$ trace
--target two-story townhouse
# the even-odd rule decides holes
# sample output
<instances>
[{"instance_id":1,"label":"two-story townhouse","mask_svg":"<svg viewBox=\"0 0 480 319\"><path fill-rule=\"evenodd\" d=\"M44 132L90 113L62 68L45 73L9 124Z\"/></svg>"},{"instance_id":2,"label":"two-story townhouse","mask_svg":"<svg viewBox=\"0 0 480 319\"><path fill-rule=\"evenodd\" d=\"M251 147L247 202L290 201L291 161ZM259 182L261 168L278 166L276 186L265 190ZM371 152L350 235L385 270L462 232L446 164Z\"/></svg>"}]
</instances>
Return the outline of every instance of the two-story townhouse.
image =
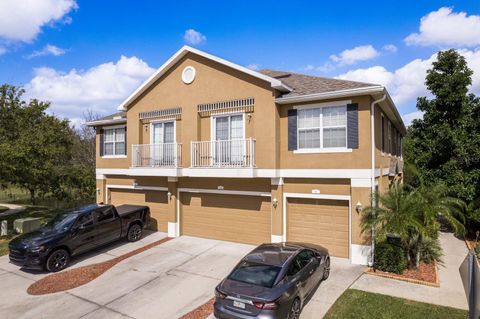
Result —
<instances>
[{"instance_id":1,"label":"two-story townhouse","mask_svg":"<svg viewBox=\"0 0 480 319\"><path fill-rule=\"evenodd\" d=\"M388 92L383 86L272 70L254 71L196 49L185 46L177 52L119 106L119 112L90 123L97 131L97 202L118 204L144 204L150 206L155 228L173 237L187 235L253 244L266 242L299 241L315 243L327 247L333 256L349 258L352 263L367 264L371 253L371 244L366 233L362 235L360 230L361 208L370 205L372 192L386 190L392 180L402 177L401 142L405 127Z\"/></svg>"}]
</instances>

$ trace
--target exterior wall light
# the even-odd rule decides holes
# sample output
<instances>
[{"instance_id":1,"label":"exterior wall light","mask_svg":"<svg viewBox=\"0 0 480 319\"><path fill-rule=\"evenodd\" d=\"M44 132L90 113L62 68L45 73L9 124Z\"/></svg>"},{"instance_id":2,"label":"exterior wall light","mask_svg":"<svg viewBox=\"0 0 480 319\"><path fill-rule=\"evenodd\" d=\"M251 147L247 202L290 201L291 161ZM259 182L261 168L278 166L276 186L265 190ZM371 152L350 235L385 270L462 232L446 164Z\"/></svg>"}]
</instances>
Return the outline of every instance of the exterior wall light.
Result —
<instances>
[{"instance_id":1,"label":"exterior wall light","mask_svg":"<svg viewBox=\"0 0 480 319\"><path fill-rule=\"evenodd\" d=\"M138 187L138 183L135 179L133 182L133 187L136 188Z\"/></svg>"},{"instance_id":2,"label":"exterior wall light","mask_svg":"<svg viewBox=\"0 0 480 319\"><path fill-rule=\"evenodd\" d=\"M96 188L96 191L99 196L100 193L100 188Z\"/></svg>"},{"instance_id":3,"label":"exterior wall light","mask_svg":"<svg viewBox=\"0 0 480 319\"><path fill-rule=\"evenodd\" d=\"M172 194L170 191L167 193L168 199L169 200L171 200Z\"/></svg>"},{"instance_id":4,"label":"exterior wall light","mask_svg":"<svg viewBox=\"0 0 480 319\"><path fill-rule=\"evenodd\" d=\"M278 204L278 202L277 198L275 198L272 200L272 204L274 208L277 208Z\"/></svg>"},{"instance_id":5,"label":"exterior wall light","mask_svg":"<svg viewBox=\"0 0 480 319\"><path fill-rule=\"evenodd\" d=\"M356 207L355 207L358 214L362 211L363 207L364 206L360 203L362 202L357 202Z\"/></svg>"}]
</instances>

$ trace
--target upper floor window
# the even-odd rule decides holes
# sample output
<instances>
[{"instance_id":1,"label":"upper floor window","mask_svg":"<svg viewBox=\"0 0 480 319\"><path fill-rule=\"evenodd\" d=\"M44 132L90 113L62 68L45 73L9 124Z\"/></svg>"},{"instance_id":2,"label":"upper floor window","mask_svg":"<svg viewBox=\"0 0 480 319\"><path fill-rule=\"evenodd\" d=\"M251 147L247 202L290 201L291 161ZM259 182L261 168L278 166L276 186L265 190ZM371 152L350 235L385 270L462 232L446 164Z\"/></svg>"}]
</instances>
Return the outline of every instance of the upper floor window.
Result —
<instances>
[{"instance_id":1,"label":"upper floor window","mask_svg":"<svg viewBox=\"0 0 480 319\"><path fill-rule=\"evenodd\" d=\"M385 118L383 114L381 116L381 150L383 154L385 151Z\"/></svg>"},{"instance_id":2,"label":"upper floor window","mask_svg":"<svg viewBox=\"0 0 480 319\"><path fill-rule=\"evenodd\" d=\"M330 107L298 109L298 149L321 149L346 148L347 144L347 113L346 106L334 106Z\"/></svg>"},{"instance_id":3,"label":"upper floor window","mask_svg":"<svg viewBox=\"0 0 480 319\"><path fill-rule=\"evenodd\" d=\"M103 156L107 156L126 155L126 146L125 142L126 140L125 127L120 128L114 128L104 129L103 152Z\"/></svg>"}]
</instances>

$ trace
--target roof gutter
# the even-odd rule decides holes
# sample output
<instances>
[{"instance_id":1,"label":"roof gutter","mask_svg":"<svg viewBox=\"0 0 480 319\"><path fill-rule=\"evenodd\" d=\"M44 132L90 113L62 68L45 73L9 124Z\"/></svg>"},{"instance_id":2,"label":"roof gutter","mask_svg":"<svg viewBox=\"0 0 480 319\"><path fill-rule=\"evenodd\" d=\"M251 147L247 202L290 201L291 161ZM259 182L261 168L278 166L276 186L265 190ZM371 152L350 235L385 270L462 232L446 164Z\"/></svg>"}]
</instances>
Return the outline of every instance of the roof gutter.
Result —
<instances>
[{"instance_id":1,"label":"roof gutter","mask_svg":"<svg viewBox=\"0 0 480 319\"><path fill-rule=\"evenodd\" d=\"M94 127L97 126L102 126L118 124L122 124L127 122L127 119L126 118L122 118L118 119L100 120L88 122L85 125Z\"/></svg>"},{"instance_id":2,"label":"roof gutter","mask_svg":"<svg viewBox=\"0 0 480 319\"><path fill-rule=\"evenodd\" d=\"M370 116L371 138L371 160L372 164L371 169L371 191L372 197L371 195L372 200L371 204L372 208L375 204L373 195L375 192L375 105L382 102L386 100L387 94L385 91L380 99L374 100L371 104ZM375 248L374 233L374 229L372 226L371 232L372 236L371 251L371 262L373 266L374 260L374 252Z\"/></svg>"}]
</instances>

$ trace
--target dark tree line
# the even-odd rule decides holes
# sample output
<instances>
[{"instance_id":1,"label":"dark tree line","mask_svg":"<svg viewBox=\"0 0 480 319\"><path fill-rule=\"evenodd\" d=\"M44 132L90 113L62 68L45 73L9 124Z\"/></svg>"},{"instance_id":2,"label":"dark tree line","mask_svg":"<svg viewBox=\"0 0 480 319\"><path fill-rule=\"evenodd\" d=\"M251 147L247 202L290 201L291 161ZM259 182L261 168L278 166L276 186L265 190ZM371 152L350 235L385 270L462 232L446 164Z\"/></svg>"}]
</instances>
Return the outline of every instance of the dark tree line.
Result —
<instances>
[{"instance_id":1,"label":"dark tree line","mask_svg":"<svg viewBox=\"0 0 480 319\"><path fill-rule=\"evenodd\" d=\"M71 127L68 121L46 113L50 103L34 99L27 101L23 99L24 89L7 84L0 86L0 187L4 188L14 186L29 191L32 204L39 198L49 197L61 200L78 200L94 197L95 187L95 134L92 129L84 126L79 128ZM88 114L89 119L93 118L92 114Z\"/></svg>"}]
</instances>

